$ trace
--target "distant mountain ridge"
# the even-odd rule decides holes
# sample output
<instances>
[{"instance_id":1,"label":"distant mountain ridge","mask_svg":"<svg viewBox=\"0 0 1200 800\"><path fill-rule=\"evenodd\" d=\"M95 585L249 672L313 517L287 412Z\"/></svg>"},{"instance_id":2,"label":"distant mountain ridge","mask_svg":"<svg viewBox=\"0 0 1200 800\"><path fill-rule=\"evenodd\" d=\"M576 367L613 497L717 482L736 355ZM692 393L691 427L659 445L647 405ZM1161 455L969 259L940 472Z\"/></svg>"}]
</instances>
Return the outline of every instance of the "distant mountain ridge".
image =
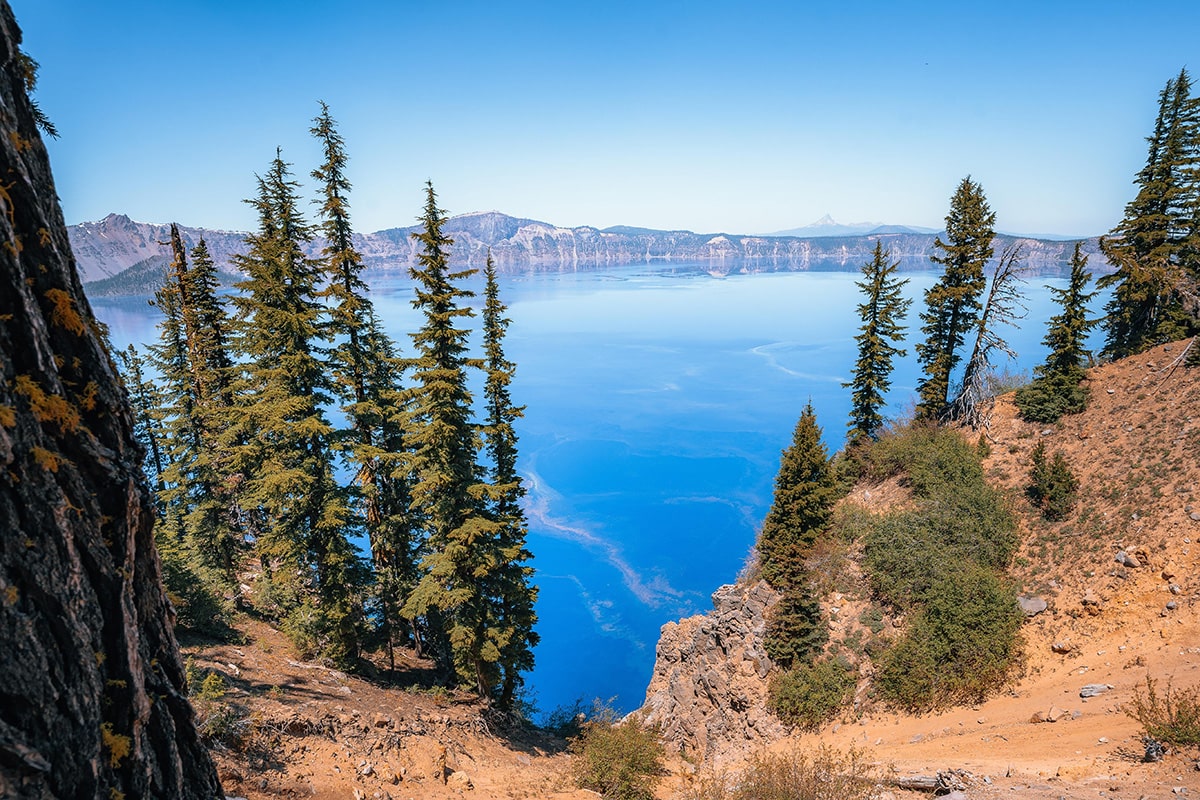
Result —
<instances>
[{"instance_id":1,"label":"distant mountain ridge","mask_svg":"<svg viewBox=\"0 0 1200 800\"><path fill-rule=\"evenodd\" d=\"M839 223L827 214L818 220L805 226L775 232L765 235L777 237L815 238L856 236L863 235L875 235L887 233L906 233L935 234L940 232L936 229L903 225L887 224L879 222Z\"/></svg>"},{"instance_id":2,"label":"distant mountain ridge","mask_svg":"<svg viewBox=\"0 0 1200 800\"><path fill-rule=\"evenodd\" d=\"M905 270L925 267L936 235L888 225L870 233L818 237L717 234L659 230L620 226L603 229L587 226L567 228L493 211L465 214L447 219L443 230L456 241L451 250L451 264L460 267L482 267L489 249L500 273L585 271L639 263L702 264L713 273L792 271L831 267L853 269L869 259L878 238ZM111 214L99 221L69 226L68 232L82 278L93 296L148 293L161 283L162 268L168 261L169 224L136 222L121 214ZM355 235L354 241L369 269L384 271L405 270L416 262L417 242L410 237L418 225ZM1074 242L997 235L997 251L1017 240L1023 244L1026 265L1042 273L1065 270ZM181 235L188 250L203 236L219 270L236 275L232 257L246 252L245 233L180 226ZM1093 237L1085 241L1084 249L1092 258L1091 268L1097 272L1108 269ZM316 256L325 243L315 239L306 249Z\"/></svg>"}]
</instances>

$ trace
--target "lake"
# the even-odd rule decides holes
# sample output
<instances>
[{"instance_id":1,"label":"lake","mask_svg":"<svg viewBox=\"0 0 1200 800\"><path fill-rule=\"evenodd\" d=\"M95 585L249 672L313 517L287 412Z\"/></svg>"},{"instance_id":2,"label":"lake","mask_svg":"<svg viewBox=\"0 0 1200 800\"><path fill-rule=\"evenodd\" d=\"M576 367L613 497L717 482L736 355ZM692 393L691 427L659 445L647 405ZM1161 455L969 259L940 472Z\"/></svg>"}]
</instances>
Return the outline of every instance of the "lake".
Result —
<instances>
[{"instance_id":1,"label":"lake","mask_svg":"<svg viewBox=\"0 0 1200 800\"><path fill-rule=\"evenodd\" d=\"M843 388L856 358L858 272L818 271L713 276L701 266L651 264L597 271L501 277L501 293L511 319L506 353L517 365L512 398L528 408L519 424L520 468L528 487L529 544L540 585L537 666L529 678L531 697L543 714L577 700L610 699L623 712L640 706L651 671L659 629L666 622L710 609L710 593L737 577L769 505L779 457L806 402L812 401L831 452L843 443L850 391ZM1057 309L1045 284L1062 287L1066 279L1031 277L1025 287L1029 316L1005 336L1020 358L1002 368L1027 371L1044 359L1045 322ZM373 299L391 335L411 354L408 334L420 323L408 278L378 273L371 279ZM109 325L116 347L155 340L156 311L142 297L93 300L97 315ZM919 371L913 351L923 293L939 277L932 271L906 272L910 298L908 356L896 362L889 414L910 408ZM481 280L469 285L482 295Z\"/></svg>"}]
</instances>

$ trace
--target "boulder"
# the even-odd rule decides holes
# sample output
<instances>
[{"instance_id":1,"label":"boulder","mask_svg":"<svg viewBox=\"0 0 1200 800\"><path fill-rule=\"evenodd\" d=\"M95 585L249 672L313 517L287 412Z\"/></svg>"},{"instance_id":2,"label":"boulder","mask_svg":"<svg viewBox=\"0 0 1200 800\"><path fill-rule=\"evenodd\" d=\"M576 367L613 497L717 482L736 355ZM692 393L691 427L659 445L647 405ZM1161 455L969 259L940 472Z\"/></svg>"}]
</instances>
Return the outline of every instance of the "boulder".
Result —
<instances>
[{"instance_id":1,"label":"boulder","mask_svg":"<svg viewBox=\"0 0 1200 800\"><path fill-rule=\"evenodd\" d=\"M1116 562L1128 568L1135 569L1142 567L1141 563L1137 557L1122 550L1117 553L1115 557Z\"/></svg>"},{"instance_id":2,"label":"boulder","mask_svg":"<svg viewBox=\"0 0 1200 800\"><path fill-rule=\"evenodd\" d=\"M1073 647L1069 642L1061 641L1057 641L1052 644L1051 648L1054 653L1062 654L1066 654L1072 651Z\"/></svg>"},{"instance_id":3,"label":"boulder","mask_svg":"<svg viewBox=\"0 0 1200 800\"><path fill-rule=\"evenodd\" d=\"M1106 692L1113 688L1110 684L1090 684L1081 688L1079 695L1082 698L1088 698L1097 696Z\"/></svg>"},{"instance_id":4,"label":"boulder","mask_svg":"<svg viewBox=\"0 0 1200 800\"><path fill-rule=\"evenodd\" d=\"M1020 596L1017 601L1020 609L1026 617L1032 617L1044 612L1047 608L1047 602L1040 597L1034 596Z\"/></svg>"}]
</instances>

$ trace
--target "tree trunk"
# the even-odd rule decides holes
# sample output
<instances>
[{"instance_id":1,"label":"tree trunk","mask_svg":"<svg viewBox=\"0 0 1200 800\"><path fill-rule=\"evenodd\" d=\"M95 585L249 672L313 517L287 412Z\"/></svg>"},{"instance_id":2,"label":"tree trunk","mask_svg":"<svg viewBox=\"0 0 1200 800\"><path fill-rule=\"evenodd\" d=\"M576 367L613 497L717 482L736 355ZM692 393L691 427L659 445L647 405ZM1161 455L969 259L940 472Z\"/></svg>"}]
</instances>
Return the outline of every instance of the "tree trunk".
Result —
<instances>
[{"instance_id":1,"label":"tree trunk","mask_svg":"<svg viewBox=\"0 0 1200 800\"><path fill-rule=\"evenodd\" d=\"M127 400L80 285L44 148L26 92L25 64L18 54L20 34L7 0L0 0L0 789L4 798L221 798L216 771L195 730L151 531L153 519Z\"/></svg>"}]
</instances>

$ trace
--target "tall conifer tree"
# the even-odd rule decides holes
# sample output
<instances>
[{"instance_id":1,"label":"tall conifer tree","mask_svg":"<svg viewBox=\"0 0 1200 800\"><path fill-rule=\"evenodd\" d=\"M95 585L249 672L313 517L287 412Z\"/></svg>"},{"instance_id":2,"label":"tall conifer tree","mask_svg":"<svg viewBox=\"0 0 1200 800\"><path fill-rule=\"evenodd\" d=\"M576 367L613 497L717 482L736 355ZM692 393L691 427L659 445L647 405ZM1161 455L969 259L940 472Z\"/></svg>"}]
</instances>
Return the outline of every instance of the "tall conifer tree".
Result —
<instances>
[{"instance_id":1,"label":"tall conifer tree","mask_svg":"<svg viewBox=\"0 0 1200 800\"><path fill-rule=\"evenodd\" d=\"M239 465L245 477L241 502L253 511L257 550L275 595L296 639L344 664L356 658L358 646L358 612L354 590L358 573L357 553L344 534L349 514L345 493L334 479L330 443L333 432L321 409L331 399L320 346L325 333L324 313L316 295L319 266L304 254L302 246L313 234L300 213L297 186L278 153L251 203L259 214L259 229L246 238L250 249L236 260L247 276L234 302L238 311L239 343L246 364L239 399Z\"/></svg>"},{"instance_id":2,"label":"tall conifer tree","mask_svg":"<svg viewBox=\"0 0 1200 800\"><path fill-rule=\"evenodd\" d=\"M421 231L412 235L419 243L418 264L411 269L416 297L412 304L424 315L422 326L412 336L415 353L413 361L413 403L410 413L413 510L419 515L428 533L427 551L422 563L423 575L405 607L407 616L428 618L431 634L442 640L433 642L436 656L444 668L452 669L460 680L472 682L482 696L491 693L500 652L485 635L491 607L481 579L495 567L495 524L482 513L487 490L476 461L475 431L471 419L471 395L467 386L467 370L482 367L480 362L467 356L468 329L460 325L474 313L461 302L474 295L457 284L475 271L451 272L448 252L454 241L443 232L444 217L431 184L427 184L425 211Z\"/></svg>"},{"instance_id":3,"label":"tall conifer tree","mask_svg":"<svg viewBox=\"0 0 1200 800\"><path fill-rule=\"evenodd\" d=\"M933 263L943 266L943 276L925 294L926 309L921 315L926 340L915 347L924 373L918 384L918 416L927 419L939 419L946 413L950 397L951 377L962 356L960 351L966 336L976 325L981 308L980 297L985 287L984 266L992 258L995 216L988 205L981 186L967 177L963 179L952 198L950 211L946 218L946 242L940 236L935 239L935 246L942 254L931 256Z\"/></svg>"},{"instance_id":4,"label":"tall conifer tree","mask_svg":"<svg viewBox=\"0 0 1200 800\"><path fill-rule=\"evenodd\" d=\"M885 404L885 395L890 387L894 356L905 356L905 351L894 344L903 340L905 328L902 322L912 300L903 298L902 291L908 280L898 278L896 273L899 262L890 263L890 252L883 249L881 242L877 240L872 260L862 266L863 281L855 282L865 298L857 309L863 324L855 339L859 346L853 381L842 385L853 390L848 439L852 443L865 439L875 439L884 421L880 413Z\"/></svg>"},{"instance_id":5,"label":"tall conifer tree","mask_svg":"<svg viewBox=\"0 0 1200 800\"><path fill-rule=\"evenodd\" d=\"M510 321L505 317L506 307L500 299L494 264L489 251L485 271L486 282L483 320L486 420L483 427L484 448L491 465L490 511L497 525L497 562L491 591L494 608L489 634L495 638L500 652L501 683L498 701L501 708L511 709L517 690L522 684L521 672L533 669L533 648L537 642L535 605L538 589L531 584L532 568L528 563L533 557L525 545L529 526L519 502L526 492L517 471L517 438L513 423L523 415L523 408L512 403L509 387L515 372L515 365L505 357L503 340Z\"/></svg>"},{"instance_id":6,"label":"tall conifer tree","mask_svg":"<svg viewBox=\"0 0 1200 800\"><path fill-rule=\"evenodd\" d=\"M1085 344L1087 334L1100 321L1087 318L1087 305L1097 293L1086 291L1092 275L1087 270L1087 257L1082 254L1080 243L1076 243L1072 257L1070 278L1066 289L1050 288L1062 311L1049 319L1047 333L1042 343L1050 349L1045 363L1036 368L1034 381L1017 391L1014 400L1023 417L1030 420L1045 423L1056 422L1062 415L1082 412L1086 406L1088 392L1080 385L1085 375L1084 362L1087 355Z\"/></svg>"},{"instance_id":7,"label":"tall conifer tree","mask_svg":"<svg viewBox=\"0 0 1200 800\"><path fill-rule=\"evenodd\" d=\"M322 264L327 285L321 294L330 305L329 336L336 342L329 354L332 389L351 427L339 433L339 447L355 478L356 494L354 527L365 530L370 543L376 575L377 605L390 660L394 664L392 647L401 619L400 609L415 584L416 534L407 509L411 502L408 474L404 464L406 446L402 423L403 400L402 367L394 344L381 327L361 274L364 264L353 243L349 201L350 183L345 174L347 159L343 140L327 105L323 103L310 131L323 147L324 163L312 173L320 188L320 229L326 241Z\"/></svg>"},{"instance_id":8,"label":"tall conifer tree","mask_svg":"<svg viewBox=\"0 0 1200 800\"><path fill-rule=\"evenodd\" d=\"M1182 338L1200 332L1200 308L1186 308L1185 297L1191 295L1191 305L1200 304L1195 292L1200 283L1200 98L1191 97L1192 82L1186 70L1167 82L1159 97L1159 110L1151 137L1146 163L1134 180L1138 193L1126 207L1124 218L1108 236L1101 239L1101 249L1117 271L1100 279L1099 288L1115 287L1113 298L1106 307L1104 354L1114 358L1135 354L1161 342Z\"/></svg>"}]
</instances>

